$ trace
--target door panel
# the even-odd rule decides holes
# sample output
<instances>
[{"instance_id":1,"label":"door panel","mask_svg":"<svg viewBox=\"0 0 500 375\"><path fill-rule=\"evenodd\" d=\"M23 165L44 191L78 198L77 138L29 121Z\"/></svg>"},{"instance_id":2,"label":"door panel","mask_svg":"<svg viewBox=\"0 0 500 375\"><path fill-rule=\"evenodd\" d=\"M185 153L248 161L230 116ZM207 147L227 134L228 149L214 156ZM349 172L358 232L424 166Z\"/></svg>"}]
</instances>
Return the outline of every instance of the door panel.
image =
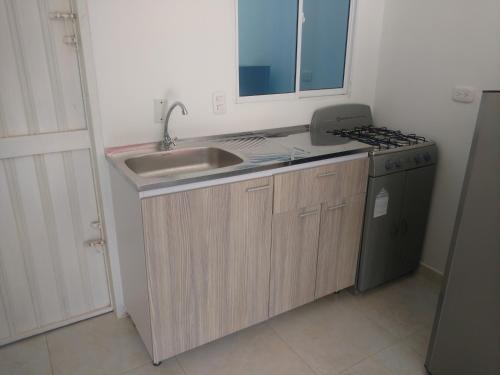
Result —
<instances>
[{"instance_id":1,"label":"door panel","mask_svg":"<svg viewBox=\"0 0 500 375\"><path fill-rule=\"evenodd\" d=\"M401 270L402 273L407 273L417 268L420 261L430 205L435 171L435 166L430 166L409 171L406 173L405 192L401 216L401 226L399 244L399 250L403 255Z\"/></svg>"},{"instance_id":2,"label":"door panel","mask_svg":"<svg viewBox=\"0 0 500 375\"><path fill-rule=\"evenodd\" d=\"M0 57L0 110L2 114L0 121L0 135L8 136L30 135L64 130L85 129L86 124L76 48L63 42L64 35L74 35L72 21L51 20L48 14L52 11L69 11L70 7L68 0L54 2L54 8L49 0L28 0L24 1L2 0L0 4Z\"/></svg>"},{"instance_id":3,"label":"door panel","mask_svg":"<svg viewBox=\"0 0 500 375\"><path fill-rule=\"evenodd\" d=\"M377 285L393 277L398 277L398 267L401 261L402 256L398 252L398 246L399 226L405 180L404 172L395 174L373 178L369 178L366 207L366 212L364 220L362 245L358 275L357 286L360 291L364 291ZM376 205L376 196L382 192L384 188L388 195L387 209L384 215L383 210L379 212L380 216L374 217ZM390 236L386 235L390 232ZM382 199L382 206L384 206Z\"/></svg>"},{"instance_id":4,"label":"door panel","mask_svg":"<svg viewBox=\"0 0 500 375\"><path fill-rule=\"evenodd\" d=\"M64 42L64 36L76 35L76 23L71 18L64 21L51 19L51 12L70 12L70 0L0 0L0 148L0 201L1 205L0 232L0 344L5 343L63 325L80 317L84 318L111 310L104 248L88 248L85 241L103 238L100 227L90 225L100 220L99 207L96 194L91 139L87 129L77 47ZM5 317L9 331L6 337L2 321ZM78 128L81 132L69 132Z\"/></svg>"},{"instance_id":5,"label":"door panel","mask_svg":"<svg viewBox=\"0 0 500 375\"><path fill-rule=\"evenodd\" d=\"M94 185L90 168L90 156L87 150L60 153L1 160L0 201L2 208L1 242L0 247L2 286L4 304L11 307L10 318L13 324L15 336L87 313L110 305L104 255L102 250L86 246L85 242L100 236L100 230L90 226L91 222L99 220L95 198ZM73 172L79 170L78 176Z\"/></svg>"},{"instance_id":6,"label":"door panel","mask_svg":"<svg viewBox=\"0 0 500 375\"><path fill-rule=\"evenodd\" d=\"M23 217L18 224L21 228L20 232L26 239L23 255L30 265L30 272L34 281L31 286L39 316L39 324L43 326L64 319L62 296L59 289L63 287L62 283L58 283L56 279L60 268L59 259L52 244L49 244L49 231L53 230L49 227L52 220L46 210L48 202L42 196L46 190L46 178L42 178L43 171L42 160L40 156L9 159L14 173L11 177L18 191L19 207L23 212ZM11 196L15 193L11 190Z\"/></svg>"},{"instance_id":7,"label":"door panel","mask_svg":"<svg viewBox=\"0 0 500 375\"><path fill-rule=\"evenodd\" d=\"M274 215L272 230L271 271L269 315L273 316L307 303L314 300L317 262L320 216L321 205L318 205Z\"/></svg>"},{"instance_id":8,"label":"door panel","mask_svg":"<svg viewBox=\"0 0 500 375\"><path fill-rule=\"evenodd\" d=\"M19 231L22 227L22 222L23 211L19 207L20 200L17 195L17 185L11 177L13 173L10 161L3 160L0 170L0 206L2 210L0 217L0 251L0 273L2 277L1 292L4 299L3 304L7 309L6 314L13 329L12 336L16 332L25 332L36 328L39 323L30 292L31 279L30 264L24 261L22 248L28 247L22 245L26 238L19 235Z\"/></svg>"}]
</instances>

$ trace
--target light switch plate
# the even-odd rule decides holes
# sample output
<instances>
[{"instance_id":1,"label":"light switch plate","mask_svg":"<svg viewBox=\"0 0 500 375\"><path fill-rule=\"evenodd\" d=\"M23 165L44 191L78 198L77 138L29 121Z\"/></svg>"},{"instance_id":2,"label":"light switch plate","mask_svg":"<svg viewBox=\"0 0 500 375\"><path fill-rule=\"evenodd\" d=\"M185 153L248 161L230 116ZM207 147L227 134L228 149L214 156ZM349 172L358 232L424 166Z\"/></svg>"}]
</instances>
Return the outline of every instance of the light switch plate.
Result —
<instances>
[{"instance_id":1,"label":"light switch plate","mask_svg":"<svg viewBox=\"0 0 500 375\"><path fill-rule=\"evenodd\" d=\"M164 122L166 113L167 111L167 107L168 101L165 99L154 99L154 119L155 123L160 123Z\"/></svg>"},{"instance_id":2,"label":"light switch plate","mask_svg":"<svg viewBox=\"0 0 500 375\"><path fill-rule=\"evenodd\" d=\"M216 114L225 114L226 112L226 99L225 92L220 91L212 93L214 94L212 99L213 105L213 112Z\"/></svg>"},{"instance_id":3,"label":"light switch plate","mask_svg":"<svg viewBox=\"0 0 500 375\"><path fill-rule=\"evenodd\" d=\"M454 101L462 103L472 103L475 99L476 93L476 89L472 87L464 86L456 86L453 91L453 95L452 97Z\"/></svg>"}]
</instances>

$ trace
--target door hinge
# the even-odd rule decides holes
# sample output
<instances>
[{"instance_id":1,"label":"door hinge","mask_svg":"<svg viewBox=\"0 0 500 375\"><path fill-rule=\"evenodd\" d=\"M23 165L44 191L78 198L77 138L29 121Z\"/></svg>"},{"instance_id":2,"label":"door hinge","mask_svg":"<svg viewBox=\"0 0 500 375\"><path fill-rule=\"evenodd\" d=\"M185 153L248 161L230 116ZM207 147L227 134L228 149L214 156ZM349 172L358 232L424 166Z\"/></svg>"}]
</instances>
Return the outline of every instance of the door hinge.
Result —
<instances>
[{"instance_id":1,"label":"door hinge","mask_svg":"<svg viewBox=\"0 0 500 375\"><path fill-rule=\"evenodd\" d=\"M101 230L101 225L100 221L94 221L90 223L90 227L97 230Z\"/></svg>"},{"instance_id":2,"label":"door hinge","mask_svg":"<svg viewBox=\"0 0 500 375\"><path fill-rule=\"evenodd\" d=\"M65 21L66 20L72 20L76 19L77 16L76 13L68 12L50 12L49 15L50 19L55 20L61 20Z\"/></svg>"},{"instance_id":3,"label":"door hinge","mask_svg":"<svg viewBox=\"0 0 500 375\"><path fill-rule=\"evenodd\" d=\"M63 42L66 44L76 46L77 44L77 37L74 35L68 35L63 37Z\"/></svg>"},{"instance_id":4,"label":"door hinge","mask_svg":"<svg viewBox=\"0 0 500 375\"><path fill-rule=\"evenodd\" d=\"M105 245L105 241L102 239L97 239L93 240L90 240L85 243L87 247L95 248L100 251L102 250Z\"/></svg>"},{"instance_id":5,"label":"door hinge","mask_svg":"<svg viewBox=\"0 0 500 375\"><path fill-rule=\"evenodd\" d=\"M77 14L72 12L60 12L56 11L54 12L50 12L48 17L52 20L56 21L71 22L73 25L73 30L75 27L75 23L77 16ZM77 37L74 33L73 35L67 35L63 36L63 41L65 44L77 47L78 43L78 41Z\"/></svg>"}]
</instances>

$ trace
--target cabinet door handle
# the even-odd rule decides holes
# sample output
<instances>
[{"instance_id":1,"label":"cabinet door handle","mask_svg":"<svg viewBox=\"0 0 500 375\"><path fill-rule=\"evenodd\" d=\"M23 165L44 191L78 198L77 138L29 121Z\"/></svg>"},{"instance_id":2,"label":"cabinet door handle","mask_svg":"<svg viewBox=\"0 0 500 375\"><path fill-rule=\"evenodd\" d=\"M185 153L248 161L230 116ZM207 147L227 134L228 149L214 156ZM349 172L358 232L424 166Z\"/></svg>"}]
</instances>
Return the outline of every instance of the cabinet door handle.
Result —
<instances>
[{"instance_id":1,"label":"cabinet door handle","mask_svg":"<svg viewBox=\"0 0 500 375\"><path fill-rule=\"evenodd\" d=\"M339 204L327 207L327 210L334 210L342 208L348 205L347 204L347 203L344 202L344 203Z\"/></svg>"},{"instance_id":2,"label":"cabinet door handle","mask_svg":"<svg viewBox=\"0 0 500 375\"><path fill-rule=\"evenodd\" d=\"M337 172L326 172L324 173L318 174L317 178L329 177L338 175L337 174Z\"/></svg>"},{"instance_id":3,"label":"cabinet door handle","mask_svg":"<svg viewBox=\"0 0 500 375\"><path fill-rule=\"evenodd\" d=\"M309 216L314 215L319 213L319 210L317 209L315 210L307 211L300 214L299 215L300 218L303 218Z\"/></svg>"},{"instance_id":4,"label":"cabinet door handle","mask_svg":"<svg viewBox=\"0 0 500 375\"><path fill-rule=\"evenodd\" d=\"M248 188L247 187L246 192L255 192L269 189L272 186L268 184L268 185L259 186L255 187Z\"/></svg>"}]
</instances>

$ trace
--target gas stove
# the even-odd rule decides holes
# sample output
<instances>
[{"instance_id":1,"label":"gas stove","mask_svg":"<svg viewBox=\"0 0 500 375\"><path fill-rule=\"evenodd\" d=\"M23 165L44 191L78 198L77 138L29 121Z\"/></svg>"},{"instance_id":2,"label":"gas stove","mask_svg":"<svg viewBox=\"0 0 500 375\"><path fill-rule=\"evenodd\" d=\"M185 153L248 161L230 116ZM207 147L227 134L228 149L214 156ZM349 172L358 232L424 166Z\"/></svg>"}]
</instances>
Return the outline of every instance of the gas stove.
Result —
<instances>
[{"instance_id":1,"label":"gas stove","mask_svg":"<svg viewBox=\"0 0 500 375\"><path fill-rule=\"evenodd\" d=\"M342 129L328 130L326 133L355 140L374 146L372 153L376 153L391 150L395 150L404 147L419 145L426 145L430 143L426 138L412 134L405 134L398 130L391 130L385 127L376 127L372 125L366 126L356 127L352 129Z\"/></svg>"},{"instance_id":2,"label":"gas stove","mask_svg":"<svg viewBox=\"0 0 500 375\"><path fill-rule=\"evenodd\" d=\"M315 112L310 129L313 144L323 145L340 143L344 140L355 140L373 146L370 152L370 176L378 176L435 164L437 157L437 150L434 142L423 137L412 133L407 134L399 130L395 130L384 127L378 127L374 126L369 106L357 104L349 104L326 107Z\"/></svg>"},{"instance_id":3,"label":"gas stove","mask_svg":"<svg viewBox=\"0 0 500 375\"><path fill-rule=\"evenodd\" d=\"M437 159L437 148L434 142L417 135L374 125L369 106L358 104L345 104L320 109L315 112L310 127L311 142L315 146L339 144L353 140L373 146L369 156L370 163L362 240L356 283L356 288L362 292L415 270L419 265L431 198Z\"/></svg>"}]
</instances>

